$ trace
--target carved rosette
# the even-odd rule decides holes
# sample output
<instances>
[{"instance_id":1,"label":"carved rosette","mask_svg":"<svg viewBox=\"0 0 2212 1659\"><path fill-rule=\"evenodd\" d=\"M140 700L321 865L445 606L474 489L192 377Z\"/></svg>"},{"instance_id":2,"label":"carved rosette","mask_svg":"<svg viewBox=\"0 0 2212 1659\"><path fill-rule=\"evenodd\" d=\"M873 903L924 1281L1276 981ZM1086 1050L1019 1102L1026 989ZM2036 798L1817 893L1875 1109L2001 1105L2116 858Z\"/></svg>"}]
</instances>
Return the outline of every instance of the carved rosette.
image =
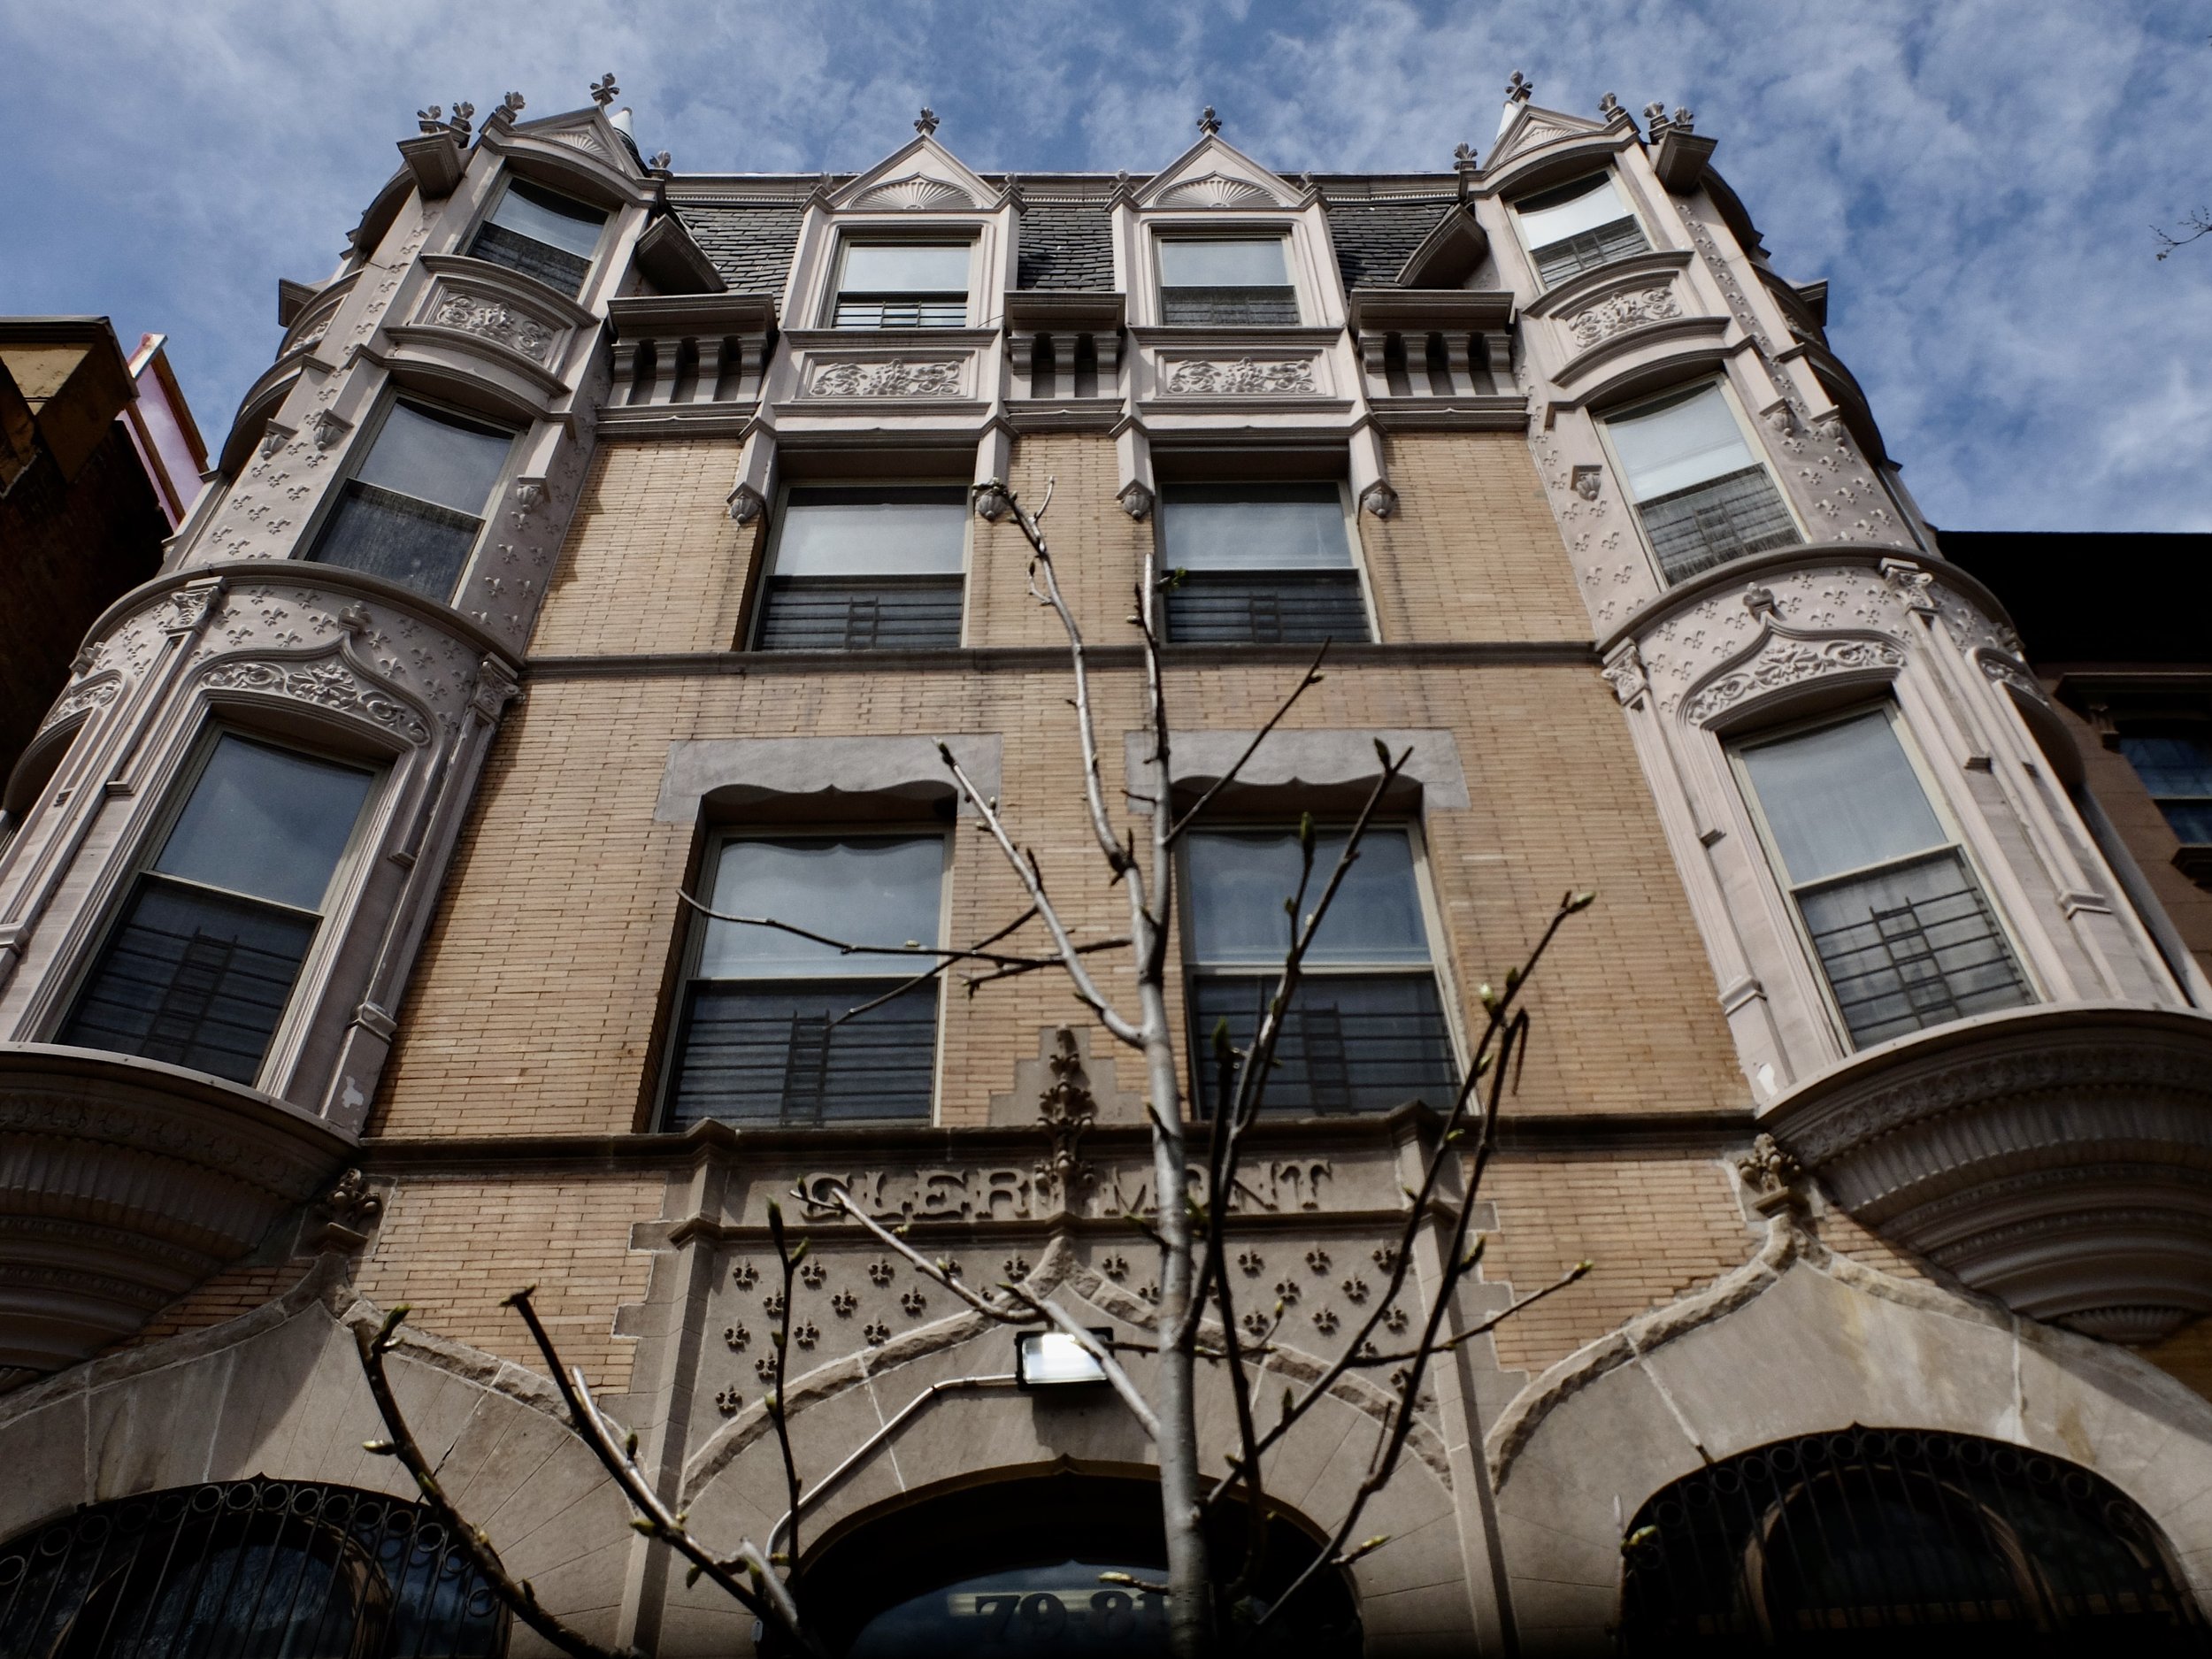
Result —
<instances>
[{"instance_id":1,"label":"carved rosette","mask_svg":"<svg viewBox=\"0 0 2212 1659\"><path fill-rule=\"evenodd\" d=\"M1167 376L1163 390L1169 396L1311 396L1318 393L1311 359L1258 359L1246 357L1232 360L1189 358L1178 363Z\"/></svg>"},{"instance_id":2,"label":"carved rosette","mask_svg":"<svg viewBox=\"0 0 2212 1659\"><path fill-rule=\"evenodd\" d=\"M2119 1340L2154 1340L2212 1308L2212 1017L2115 1004L2058 1004L1956 1022L1859 1055L1780 1099L1763 1120L1774 1137L1860 1223L2024 1313Z\"/></svg>"}]
</instances>

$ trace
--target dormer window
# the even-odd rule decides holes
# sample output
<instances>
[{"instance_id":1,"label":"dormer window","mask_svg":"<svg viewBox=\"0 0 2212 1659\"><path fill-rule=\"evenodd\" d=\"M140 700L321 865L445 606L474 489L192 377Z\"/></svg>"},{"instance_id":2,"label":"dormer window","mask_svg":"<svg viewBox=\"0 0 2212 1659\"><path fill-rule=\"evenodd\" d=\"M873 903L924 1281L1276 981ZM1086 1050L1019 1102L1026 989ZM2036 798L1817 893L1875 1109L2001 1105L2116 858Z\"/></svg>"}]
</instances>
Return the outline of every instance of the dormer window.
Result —
<instances>
[{"instance_id":1,"label":"dormer window","mask_svg":"<svg viewBox=\"0 0 2212 1659\"><path fill-rule=\"evenodd\" d=\"M1578 274L1647 250L1650 245L1632 211L1623 198L1609 172L1590 175L1564 186L1521 199L1513 204L1523 238L1536 265L1540 284L1548 289Z\"/></svg>"},{"instance_id":2,"label":"dormer window","mask_svg":"<svg viewBox=\"0 0 2212 1659\"><path fill-rule=\"evenodd\" d=\"M581 292L608 216L604 212L563 195L519 180L510 180L496 206L477 233L468 250L470 256L507 266L541 281L572 297Z\"/></svg>"},{"instance_id":3,"label":"dormer window","mask_svg":"<svg viewBox=\"0 0 2212 1659\"><path fill-rule=\"evenodd\" d=\"M847 241L841 250L833 311L833 325L840 328L910 328L959 327L966 324L972 243L894 241Z\"/></svg>"},{"instance_id":4,"label":"dormer window","mask_svg":"<svg viewBox=\"0 0 2212 1659\"><path fill-rule=\"evenodd\" d=\"M1284 239L1279 235L1230 238L1164 237L1159 243L1162 320L1168 325L1229 326L1296 325L1301 320L1296 295L1290 278Z\"/></svg>"}]
</instances>

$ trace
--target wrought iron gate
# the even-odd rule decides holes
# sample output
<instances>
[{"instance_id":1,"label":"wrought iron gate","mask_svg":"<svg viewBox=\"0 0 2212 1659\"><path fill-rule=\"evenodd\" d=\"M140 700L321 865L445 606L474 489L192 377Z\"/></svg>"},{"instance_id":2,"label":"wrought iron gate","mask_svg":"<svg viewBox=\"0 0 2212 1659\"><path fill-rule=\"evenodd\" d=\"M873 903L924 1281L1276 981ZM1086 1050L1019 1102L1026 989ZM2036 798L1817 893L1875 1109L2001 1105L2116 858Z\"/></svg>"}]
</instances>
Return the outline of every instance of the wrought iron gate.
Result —
<instances>
[{"instance_id":1,"label":"wrought iron gate","mask_svg":"<svg viewBox=\"0 0 2212 1659\"><path fill-rule=\"evenodd\" d=\"M2093 1641L2131 1655L2212 1652L2205 1621L2153 1522L2106 1479L2060 1460L1966 1435L1856 1429L1770 1445L1709 1467L1660 1491L1637 1514L1625 1536L1621 1644L1627 1654L1747 1651L1832 1652L1942 1653L2085 1651Z\"/></svg>"},{"instance_id":2,"label":"wrought iron gate","mask_svg":"<svg viewBox=\"0 0 2212 1659\"><path fill-rule=\"evenodd\" d=\"M404 1502L343 1487L257 1479L182 1488L89 1507L0 1548L0 1654L28 1659L464 1659L504 1654L507 1614L441 1525Z\"/></svg>"}]
</instances>

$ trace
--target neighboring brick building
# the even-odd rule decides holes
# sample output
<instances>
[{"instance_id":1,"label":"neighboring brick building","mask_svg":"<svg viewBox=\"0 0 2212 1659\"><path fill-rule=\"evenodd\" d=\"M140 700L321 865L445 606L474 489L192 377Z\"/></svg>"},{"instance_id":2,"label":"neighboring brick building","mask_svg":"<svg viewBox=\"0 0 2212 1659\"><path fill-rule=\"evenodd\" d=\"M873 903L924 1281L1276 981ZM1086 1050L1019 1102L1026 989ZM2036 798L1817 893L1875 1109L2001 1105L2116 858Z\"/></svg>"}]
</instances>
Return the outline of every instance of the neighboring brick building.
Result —
<instances>
[{"instance_id":1,"label":"neighboring brick building","mask_svg":"<svg viewBox=\"0 0 2212 1659\"><path fill-rule=\"evenodd\" d=\"M163 540L179 526L199 490L205 454L188 407L167 363L161 335L146 335L127 360L104 317L0 318L0 838L44 780L35 775L10 777L70 675L70 660L86 630L113 599L153 576L160 567Z\"/></svg>"},{"instance_id":2,"label":"neighboring brick building","mask_svg":"<svg viewBox=\"0 0 2212 1659\"><path fill-rule=\"evenodd\" d=\"M1276 1381L1317 1373L1363 1315L1407 1210L1402 1180L1481 1004L1568 888L1597 890L1533 985L1534 1040L1485 1195L1487 1253L1453 1332L1589 1257L1595 1271L1443 1363L1371 1525L1393 1541L1323 1578L1301 1624L1316 1652L1661 1652L1697 1633L1786 1647L1803 1632L1932 1622L2187 1646L2212 1579L2212 1410L2198 1324L2212 1302L2212 1018L2155 890L2114 856L2095 759L1982 580L1942 556L1823 328L1826 287L1782 280L1686 115L1538 109L1518 77L1489 157L1433 173L1279 176L1206 130L1157 175L975 174L932 130L856 175L676 175L604 111L423 125L327 282L280 285L284 347L250 391L163 571L99 619L58 708L52 761L0 866L0 1632L51 1643L12 1584L81 1622L198 1596L167 1563L218 1559L326 1598L311 1637L357 1652L544 1652L414 1519L358 1370L354 1335L408 1304L398 1384L457 1500L549 1605L600 1639L669 1655L749 1651L752 1621L674 1571L572 1436L504 1295L533 1282L549 1327L709 1541L770 1540L787 1494L766 1417L770 1202L829 1173L985 1279L1028 1276L1098 1325L1141 1340L1152 1310L1142 1075L1054 974L917 990L897 952L840 957L688 912L679 894L875 943L972 941L1022 912L1024 892L946 776L941 742L1007 814L1080 936L1127 926L1090 841L1059 627L1027 592L1027 542L975 484L1039 502L1089 659L1114 808L1142 744L1143 657L1126 620L1150 557L1187 574L1157 599L1179 801L1220 776L1328 636L1332 662L1189 847L1171 993L1187 1032L1254 1006L1252 914L1299 810L1340 822L1376 782L1375 738L1410 757L1321 976L1305 992L1244 1192L1254 1286L1286 1304ZM842 1224L815 1220L788 1388L811 1539L800 1590L855 1653L1149 1648L1148 1609L1094 1570L1157 1571L1148 1444L1113 1396L1013 1387L1014 1344ZM1334 1523L1371 1457L1384 1395L1348 1380L1269 1472L1288 1552ZM1095 1114L1079 1180L1050 1178L1036 1118L1067 1041ZM1205 1402L1208 1467L1229 1448L1219 1378Z\"/></svg>"}]
</instances>

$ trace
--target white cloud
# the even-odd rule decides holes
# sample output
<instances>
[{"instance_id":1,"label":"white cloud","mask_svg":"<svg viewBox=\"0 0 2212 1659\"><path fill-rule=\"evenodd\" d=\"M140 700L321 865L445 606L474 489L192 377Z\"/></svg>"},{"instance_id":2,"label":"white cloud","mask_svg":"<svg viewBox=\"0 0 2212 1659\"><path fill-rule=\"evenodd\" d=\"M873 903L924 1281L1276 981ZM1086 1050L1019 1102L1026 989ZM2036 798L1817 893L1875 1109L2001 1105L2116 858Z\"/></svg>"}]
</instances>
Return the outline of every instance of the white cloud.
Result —
<instances>
[{"instance_id":1,"label":"white cloud","mask_svg":"<svg viewBox=\"0 0 2212 1659\"><path fill-rule=\"evenodd\" d=\"M860 167L898 143L924 101L944 117L943 138L982 168L1156 168L1187 146L1201 104L1219 106L1232 140L1284 171L1446 165L1454 142L1488 138L1509 69L1532 73L1540 103L1590 111L1601 92L1691 105L1786 274L1832 279L1834 344L1863 381L1909 479L1938 523L1994 527L2212 529L2212 243L2156 264L2148 227L2212 198L2212 175L2189 142L2212 49L2169 7L1954 0L1947 4L1611 0L1565 9L1526 0L1425 7L1404 0L1100 6L1089 0L894 0L863 9L817 0L681 0L620 9L574 0L455 6L422 0L332 0L291 7L235 0L0 0L0 54L12 69L17 147L1 193L0 302L12 310L108 311L121 329L165 328L205 427L219 432L273 344L274 278L320 275L382 179L419 104L526 91L534 114L575 105L593 76L616 69L647 148L671 148L680 167L759 171Z\"/></svg>"}]
</instances>

